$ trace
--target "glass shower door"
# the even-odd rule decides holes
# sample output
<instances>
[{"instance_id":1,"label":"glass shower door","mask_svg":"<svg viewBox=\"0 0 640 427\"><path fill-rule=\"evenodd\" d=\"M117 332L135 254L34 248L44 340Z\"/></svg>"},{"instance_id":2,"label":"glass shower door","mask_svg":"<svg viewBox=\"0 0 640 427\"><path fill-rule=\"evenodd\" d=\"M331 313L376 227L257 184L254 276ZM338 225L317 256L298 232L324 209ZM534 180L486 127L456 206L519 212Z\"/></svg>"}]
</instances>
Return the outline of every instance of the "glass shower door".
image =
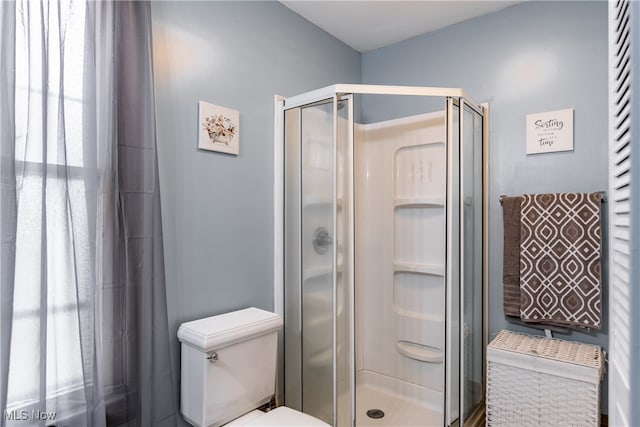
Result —
<instances>
[{"instance_id":1,"label":"glass shower door","mask_svg":"<svg viewBox=\"0 0 640 427\"><path fill-rule=\"evenodd\" d=\"M335 364L334 349L334 277L336 273L334 264L335 218L334 171L334 142L333 101L303 108L301 112L301 197L302 212L301 219L302 280L301 284L302 298L301 304L302 348L302 411L333 424L334 388L334 368Z\"/></svg>"},{"instance_id":2,"label":"glass shower door","mask_svg":"<svg viewBox=\"0 0 640 427\"><path fill-rule=\"evenodd\" d=\"M460 161L461 181L460 189L461 199L461 276L462 281L460 301L461 307L461 322L460 399L460 414L463 421L472 417L483 401L484 367L483 292L483 116L461 100L462 113L460 119L461 149Z\"/></svg>"},{"instance_id":3,"label":"glass shower door","mask_svg":"<svg viewBox=\"0 0 640 427\"><path fill-rule=\"evenodd\" d=\"M349 148L351 100L339 101L335 98L288 110L285 114L285 249L285 260L300 259L299 268L291 261L285 269L285 399L288 406L293 407L333 425L349 424L351 401L350 351L351 321L349 277L351 273L350 262L350 182L351 173Z\"/></svg>"},{"instance_id":4,"label":"glass shower door","mask_svg":"<svg viewBox=\"0 0 640 427\"><path fill-rule=\"evenodd\" d=\"M478 414L484 395L484 353L483 244L483 136L484 117L462 99L450 99L447 103L448 165L448 188L447 242L448 247L447 282L448 295L447 366L446 425L462 425Z\"/></svg>"}]
</instances>

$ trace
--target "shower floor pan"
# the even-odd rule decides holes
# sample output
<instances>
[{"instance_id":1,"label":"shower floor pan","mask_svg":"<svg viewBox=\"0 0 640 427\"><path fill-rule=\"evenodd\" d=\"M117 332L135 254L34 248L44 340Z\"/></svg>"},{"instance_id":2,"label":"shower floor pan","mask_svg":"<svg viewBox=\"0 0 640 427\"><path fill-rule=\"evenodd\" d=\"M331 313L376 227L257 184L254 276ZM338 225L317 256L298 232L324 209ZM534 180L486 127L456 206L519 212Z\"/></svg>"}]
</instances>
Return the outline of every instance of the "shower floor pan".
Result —
<instances>
[{"instance_id":1,"label":"shower floor pan","mask_svg":"<svg viewBox=\"0 0 640 427\"><path fill-rule=\"evenodd\" d=\"M442 426L443 413L440 409L388 388L359 381L356 390L356 427L411 427ZM380 418L373 418L366 413L372 410L380 410L385 414ZM379 413L371 412L370 415L379 416Z\"/></svg>"}]
</instances>

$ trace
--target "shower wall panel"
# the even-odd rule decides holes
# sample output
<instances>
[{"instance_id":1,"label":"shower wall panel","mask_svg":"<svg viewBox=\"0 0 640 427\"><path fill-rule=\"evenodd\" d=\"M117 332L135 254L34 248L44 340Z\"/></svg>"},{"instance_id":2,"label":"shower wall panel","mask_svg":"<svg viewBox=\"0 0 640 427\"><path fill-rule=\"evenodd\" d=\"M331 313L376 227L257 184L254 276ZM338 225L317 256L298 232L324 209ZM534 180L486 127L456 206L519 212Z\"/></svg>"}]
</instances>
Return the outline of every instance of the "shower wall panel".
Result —
<instances>
[{"instance_id":1,"label":"shower wall panel","mask_svg":"<svg viewBox=\"0 0 640 427\"><path fill-rule=\"evenodd\" d=\"M422 401L442 412L444 397L445 303L445 206L446 184L445 118L444 111L366 125L358 125L356 129L356 343L356 367L358 384L362 382Z\"/></svg>"}]
</instances>

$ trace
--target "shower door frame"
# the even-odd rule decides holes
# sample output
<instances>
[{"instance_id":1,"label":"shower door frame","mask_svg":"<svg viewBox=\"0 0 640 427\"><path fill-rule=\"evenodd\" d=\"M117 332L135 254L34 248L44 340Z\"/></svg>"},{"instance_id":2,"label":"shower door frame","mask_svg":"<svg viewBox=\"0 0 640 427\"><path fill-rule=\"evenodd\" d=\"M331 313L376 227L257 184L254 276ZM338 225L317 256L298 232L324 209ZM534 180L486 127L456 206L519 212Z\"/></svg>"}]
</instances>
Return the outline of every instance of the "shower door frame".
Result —
<instances>
[{"instance_id":1,"label":"shower door frame","mask_svg":"<svg viewBox=\"0 0 640 427\"><path fill-rule=\"evenodd\" d=\"M438 97L445 101L446 116L447 164L447 201L453 191L448 183L451 170L450 146L453 142L451 105L457 105L459 113L458 153L461 158L463 135L462 123L463 106L467 106L482 117L482 270L482 318L483 368L482 401L486 396L486 348L488 344L488 210L489 190L488 186L489 172L489 109L487 103L479 104L472 100L461 88L336 84L288 98L276 95L274 99L274 311L284 317L284 262L284 202L285 112L290 109L302 107L321 102L333 102L334 108L333 117L337 121L336 104L343 98L348 99L350 124L354 124L353 95L392 95ZM351 179L349 198L350 207L349 228L353 245L349 252L349 262L352 267L348 280L350 300L350 349L349 374L351 378L350 396L351 406L351 425L356 423L355 406L356 390L355 375L355 281L354 260L355 244L354 221L354 133L352 125L349 130L348 145ZM449 358L445 353L445 380L443 416L445 425L460 425L460 419L449 419L448 390L446 379L451 366L446 362ZM279 358L279 372L276 393L276 402L284 404L284 356ZM459 351L462 355L464 336L462 329L464 324L463 285L457 302L460 307L459 329L460 345ZM458 384L459 390L458 414L463 415L463 358L460 356ZM467 425L477 425L484 417L484 405L480 405L462 424ZM455 206L448 206L446 212L447 257L451 256L449 240L450 230L454 227L449 217ZM336 425L336 368L334 362L334 425ZM279 354L284 355L283 332L279 339ZM336 123L334 122L333 144L336 155L337 138ZM452 274L446 274L447 293L451 287ZM459 278L463 280L461 263ZM461 176L459 159L457 173ZM462 226L458 217L458 228ZM334 289L336 284L334 271ZM449 269L450 261L445 267ZM445 349L450 345L447 341Z\"/></svg>"}]
</instances>

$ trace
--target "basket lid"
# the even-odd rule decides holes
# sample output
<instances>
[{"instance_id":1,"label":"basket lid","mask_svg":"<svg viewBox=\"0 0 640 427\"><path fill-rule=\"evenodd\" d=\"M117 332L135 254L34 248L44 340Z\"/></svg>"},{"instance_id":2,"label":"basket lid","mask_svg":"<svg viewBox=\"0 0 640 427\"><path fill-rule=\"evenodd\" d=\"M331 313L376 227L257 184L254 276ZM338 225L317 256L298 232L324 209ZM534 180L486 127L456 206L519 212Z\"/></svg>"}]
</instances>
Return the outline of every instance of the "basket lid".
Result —
<instances>
[{"instance_id":1,"label":"basket lid","mask_svg":"<svg viewBox=\"0 0 640 427\"><path fill-rule=\"evenodd\" d=\"M592 368L601 369L603 365L603 356L601 348L599 346L572 341L530 335L506 330L502 330L488 346L488 350L502 350L539 357L552 360L559 361Z\"/></svg>"},{"instance_id":2,"label":"basket lid","mask_svg":"<svg viewBox=\"0 0 640 427\"><path fill-rule=\"evenodd\" d=\"M203 351L207 352L258 336L277 331L283 323L280 315L252 307L244 309L184 323L179 327L177 335L181 342Z\"/></svg>"}]
</instances>

